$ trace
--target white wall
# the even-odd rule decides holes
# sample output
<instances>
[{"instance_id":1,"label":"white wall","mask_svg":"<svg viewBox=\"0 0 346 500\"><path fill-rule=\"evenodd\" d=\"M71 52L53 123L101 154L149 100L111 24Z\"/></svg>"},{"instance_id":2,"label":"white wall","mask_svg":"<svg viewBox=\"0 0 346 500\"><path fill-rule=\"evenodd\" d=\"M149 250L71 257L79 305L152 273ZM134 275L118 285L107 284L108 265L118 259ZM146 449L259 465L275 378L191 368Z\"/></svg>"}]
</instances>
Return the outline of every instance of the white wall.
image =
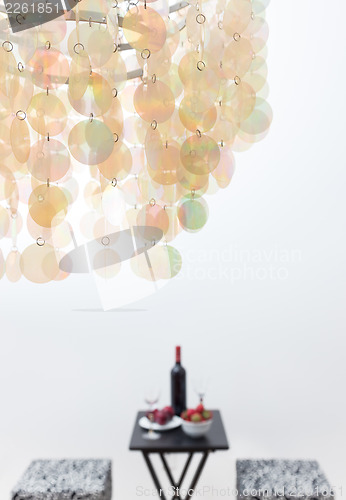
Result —
<instances>
[{"instance_id":1,"label":"white wall","mask_svg":"<svg viewBox=\"0 0 346 500\"><path fill-rule=\"evenodd\" d=\"M137 486L153 487L140 455L127 450L136 409L143 406L144 383L157 373L162 377L162 405L168 401L168 373L173 361L173 347L178 342L183 344L184 363L191 375L205 369L212 373L212 387L207 397L208 406L221 408L233 450L211 456L201 483L219 488L234 486L234 460L238 457L317 457L334 485L346 487L345 364L346 235L345 230L345 51L344 24L346 8L345 0L273 0L267 14L271 29L269 66L270 98L275 118L268 138L248 152L237 156L237 171L231 187L210 199L210 220L202 233L182 236L178 246L186 257L182 276L155 295L119 311L102 313L92 278L73 276L64 282L40 287L22 280L18 285L1 280L0 385L0 498L7 500L11 486L34 457L69 457L108 456L114 459L115 498L134 499ZM225 249L234 254L231 263L221 257ZM196 402L190 387L190 405Z\"/></svg>"}]
</instances>

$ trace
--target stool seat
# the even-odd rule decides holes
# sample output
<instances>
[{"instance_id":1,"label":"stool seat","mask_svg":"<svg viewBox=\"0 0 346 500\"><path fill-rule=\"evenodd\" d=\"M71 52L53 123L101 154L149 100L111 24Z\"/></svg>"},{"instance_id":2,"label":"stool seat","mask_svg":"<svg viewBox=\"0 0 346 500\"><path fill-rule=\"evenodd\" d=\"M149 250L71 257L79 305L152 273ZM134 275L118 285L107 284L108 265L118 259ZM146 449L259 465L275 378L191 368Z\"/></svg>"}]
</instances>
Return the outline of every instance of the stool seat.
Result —
<instances>
[{"instance_id":1,"label":"stool seat","mask_svg":"<svg viewBox=\"0 0 346 500\"><path fill-rule=\"evenodd\" d=\"M237 485L238 499L247 500L255 499L274 500L281 498L302 500L306 499L313 500L317 499L332 500L333 496L333 492L330 485L320 467L317 461L295 460L238 460L236 464L237 476Z\"/></svg>"},{"instance_id":2,"label":"stool seat","mask_svg":"<svg viewBox=\"0 0 346 500\"><path fill-rule=\"evenodd\" d=\"M12 500L111 500L112 486L111 461L107 460L85 459L87 460L39 460L33 461L17 484L12 493Z\"/></svg>"}]
</instances>

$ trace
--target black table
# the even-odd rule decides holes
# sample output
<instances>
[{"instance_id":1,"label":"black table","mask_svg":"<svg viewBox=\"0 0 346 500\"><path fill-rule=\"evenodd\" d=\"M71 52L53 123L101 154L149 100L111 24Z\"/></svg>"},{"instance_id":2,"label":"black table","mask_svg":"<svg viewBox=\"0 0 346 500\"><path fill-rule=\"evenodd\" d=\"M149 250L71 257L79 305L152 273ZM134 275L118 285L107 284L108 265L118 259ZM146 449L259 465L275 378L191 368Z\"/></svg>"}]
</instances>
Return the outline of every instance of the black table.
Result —
<instances>
[{"instance_id":1,"label":"black table","mask_svg":"<svg viewBox=\"0 0 346 500\"><path fill-rule=\"evenodd\" d=\"M171 484L175 489L175 494L171 499L178 498L178 492L184 480L194 454L201 453L202 455L188 491L186 498L191 498L204 467L210 452L214 452L217 450L229 450L227 438L219 410L213 410L213 421L210 429L206 436L198 439L191 438L185 434L180 427L173 430L162 432L160 438L156 440L143 439L143 435L146 431L141 428L138 423L139 419L146 414L140 411L137 415L130 443L129 449L133 451L141 451L149 470L160 498L167 500L150 458L150 454L158 454ZM173 477L165 456L166 453L188 453L188 457L180 477L177 483Z\"/></svg>"}]
</instances>

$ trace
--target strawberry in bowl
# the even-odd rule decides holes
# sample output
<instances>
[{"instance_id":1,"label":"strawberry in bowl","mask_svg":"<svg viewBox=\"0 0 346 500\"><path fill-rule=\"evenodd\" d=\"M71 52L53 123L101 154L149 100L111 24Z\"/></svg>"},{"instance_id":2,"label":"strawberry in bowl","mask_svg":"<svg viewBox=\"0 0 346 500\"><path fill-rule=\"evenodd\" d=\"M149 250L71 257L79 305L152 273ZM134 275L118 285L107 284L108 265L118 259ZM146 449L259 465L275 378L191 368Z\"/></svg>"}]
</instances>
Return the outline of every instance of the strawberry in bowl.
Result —
<instances>
[{"instance_id":1,"label":"strawberry in bowl","mask_svg":"<svg viewBox=\"0 0 346 500\"><path fill-rule=\"evenodd\" d=\"M209 430L212 424L212 412L208 410L207 411L201 403L194 409L188 409L184 411L181 415L182 421L182 428L184 432L188 435L193 438L198 438L204 436Z\"/></svg>"}]
</instances>

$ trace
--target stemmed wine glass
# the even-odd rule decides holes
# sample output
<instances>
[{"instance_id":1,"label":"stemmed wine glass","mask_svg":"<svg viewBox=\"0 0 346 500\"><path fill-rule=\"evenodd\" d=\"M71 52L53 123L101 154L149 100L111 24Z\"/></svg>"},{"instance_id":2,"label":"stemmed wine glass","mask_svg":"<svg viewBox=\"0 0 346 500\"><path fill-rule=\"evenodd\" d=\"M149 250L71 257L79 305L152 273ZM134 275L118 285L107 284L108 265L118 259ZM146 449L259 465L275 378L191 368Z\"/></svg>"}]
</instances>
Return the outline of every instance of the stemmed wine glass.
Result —
<instances>
[{"instance_id":1,"label":"stemmed wine glass","mask_svg":"<svg viewBox=\"0 0 346 500\"><path fill-rule=\"evenodd\" d=\"M200 376L193 379L193 388L199 399L199 404L203 404L207 389L208 389L210 381L210 377L203 375L205 376Z\"/></svg>"},{"instance_id":2,"label":"stemmed wine glass","mask_svg":"<svg viewBox=\"0 0 346 500\"><path fill-rule=\"evenodd\" d=\"M160 395L160 391L158 387L149 387L145 393L145 397L144 398L145 402L148 406L148 411L149 427L148 432L143 434L143 438L153 440L160 438L160 434L155 432L152 427L154 420L154 416L153 412L157 403L158 403Z\"/></svg>"}]
</instances>

